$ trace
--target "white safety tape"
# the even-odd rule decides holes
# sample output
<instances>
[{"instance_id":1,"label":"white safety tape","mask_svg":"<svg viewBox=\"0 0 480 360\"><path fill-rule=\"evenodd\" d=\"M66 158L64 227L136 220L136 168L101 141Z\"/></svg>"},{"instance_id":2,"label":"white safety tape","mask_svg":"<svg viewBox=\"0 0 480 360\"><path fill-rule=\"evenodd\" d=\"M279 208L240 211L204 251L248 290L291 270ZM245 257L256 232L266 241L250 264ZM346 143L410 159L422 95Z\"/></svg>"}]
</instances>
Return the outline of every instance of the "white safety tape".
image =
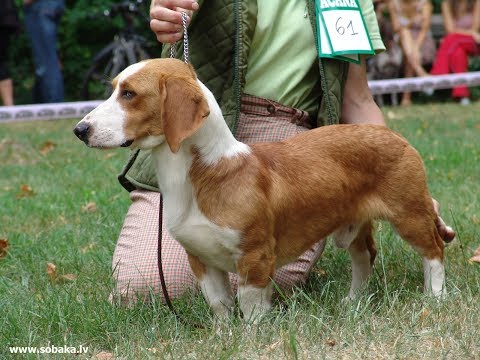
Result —
<instances>
[{"instance_id":1,"label":"white safety tape","mask_svg":"<svg viewBox=\"0 0 480 360\"><path fill-rule=\"evenodd\" d=\"M480 71L478 72L470 72L457 74L441 75L425 77L376 80L372 80L368 82L371 91L373 95L396 93L407 91L421 91L439 89L446 89L458 86L465 86L470 87L480 85ZM64 119L81 118L103 101L72 102L45 104L22 105L7 107L0 107L0 123L26 121Z\"/></svg>"},{"instance_id":2,"label":"white safety tape","mask_svg":"<svg viewBox=\"0 0 480 360\"><path fill-rule=\"evenodd\" d=\"M408 91L425 91L439 89L447 89L459 86L465 86L470 87L480 85L480 71L476 72L471 72L423 77L402 78L396 79L374 80L369 81L369 87L373 95L387 94L392 93L398 93Z\"/></svg>"},{"instance_id":3,"label":"white safety tape","mask_svg":"<svg viewBox=\"0 0 480 360\"><path fill-rule=\"evenodd\" d=\"M85 102L73 102L55 103L43 104L21 105L6 107L0 107L0 123L26 121L47 120L62 119L81 118L92 110L103 101L87 101Z\"/></svg>"}]
</instances>

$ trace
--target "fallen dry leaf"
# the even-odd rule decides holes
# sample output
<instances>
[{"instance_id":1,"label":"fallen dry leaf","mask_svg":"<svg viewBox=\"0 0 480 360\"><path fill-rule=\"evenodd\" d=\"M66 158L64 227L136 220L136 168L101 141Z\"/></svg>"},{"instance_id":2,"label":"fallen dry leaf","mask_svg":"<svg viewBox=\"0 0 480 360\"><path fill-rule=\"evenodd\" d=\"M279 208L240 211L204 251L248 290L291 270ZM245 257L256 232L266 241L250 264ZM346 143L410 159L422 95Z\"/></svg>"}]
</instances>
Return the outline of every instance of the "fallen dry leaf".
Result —
<instances>
[{"instance_id":1,"label":"fallen dry leaf","mask_svg":"<svg viewBox=\"0 0 480 360\"><path fill-rule=\"evenodd\" d=\"M326 271L320 268L316 268L312 270L313 272L317 274L317 275L322 277L327 276L327 275Z\"/></svg>"},{"instance_id":2,"label":"fallen dry leaf","mask_svg":"<svg viewBox=\"0 0 480 360\"><path fill-rule=\"evenodd\" d=\"M391 120L395 119L396 118L396 114L392 111L388 111L387 114L387 118Z\"/></svg>"},{"instance_id":3,"label":"fallen dry leaf","mask_svg":"<svg viewBox=\"0 0 480 360\"><path fill-rule=\"evenodd\" d=\"M280 343L280 341L275 341L277 342L274 342L266 347L266 351L269 352L271 352L277 348Z\"/></svg>"},{"instance_id":4,"label":"fallen dry leaf","mask_svg":"<svg viewBox=\"0 0 480 360\"><path fill-rule=\"evenodd\" d=\"M81 252L84 254L88 251L94 248L95 244L94 243L90 243L88 246L81 248Z\"/></svg>"},{"instance_id":5,"label":"fallen dry leaf","mask_svg":"<svg viewBox=\"0 0 480 360\"><path fill-rule=\"evenodd\" d=\"M64 274L60 276L59 279L66 281L72 281L76 280L77 276L78 275L72 274Z\"/></svg>"},{"instance_id":6,"label":"fallen dry leaf","mask_svg":"<svg viewBox=\"0 0 480 360\"><path fill-rule=\"evenodd\" d=\"M109 159L115 156L116 154L114 152L111 152L107 153L104 157L104 159Z\"/></svg>"},{"instance_id":7,"label":"fallen dry leaf","mask_svg":"<svg viewBox=\"0 0 480 360\"><path fill-rule=\"evenodd\" d=\"M0 239L0 259L4 258L6 256L8 247L9 247L9 241L6 239Z\"/></svg>"},{"instance_id":8,"label":"fallen dry leaf","mask_svg":"<svg viewBox=\"0 0 480 360\"><path fill-rule=\"evenodd\" d=\"M97 210L96 205L96 203L92 202L88 202L86 205L82 206L81 210L84 212L95 212Z\"/></svg>"},{"instance_id":9,"label":"fallen dry leaf","mask_svg":"<svg viewBox=\"0 0 480 360\"><path fill-rule=\"evenodd\" d=\"M48 276L50 280L55 281L57 277L56 269L56 265L55 265L52 263L47 263L46 270Z\"/></svg>"},{"instance_id":10,"label":"fallen dry leaf","mask_svg":"<svg viewBox=\"0 0 480 360\"><path fill-rule=\"evenodd\" d=\"M479 263L480 263L480 247L478 247L475 251L473 256L469 259L469 262L474 263L474 262Z\"/></svg>"},{"instance_id":11,"label":"fallen dry leaf","mask_svg":"<svg viewBox=\"0 0 480 360\"><path fill-rule=\"evenodd\" d=\"M123 197L123 194L119 193L118 193L112 197L111 198L110 200L113 202L117 201L120 197Z\"/></svg>"},{"instance_id":12,"label":"fallen dry leaf","mask_svg":"<svg viewBox=\"0 0 480 360\"><path fill-rule=\"evenodd\" d=\"M77 275L73 274L64 274L60 275L58 274L56 269L56 265L52 263L47 263L46 270L48 276L51 281L59 283L60 282L69 282L74 281L77 277Z\"/></svg>"},{"instance_id":13,"label":"fallen dry leaf","mask_svg":"<svg viewBox=\"0 0 480 360\"><path fill-rule=\"evenodd\" d=\"M114 357L113 353L108 352L104 351L101 352L95 355L95 359L113 359Z\"/></svg>"},{"instance_id":14,"label":"fallen dry leaf","mask_svg":"<svg viewBox=\"0 0 480 360\"><path fill-rule=\"evenodd\" d=\"M472 223L476 225L478 225L480 222L480 220L476 214L474 214L471 218Z\"/></svg>"},{"instance_id":15,"label":"fallen dry leaf","mask_svg":"<svg viewBox=\"0 0 480 360\"><path fill-rule=\"evenodd\" d=\"M333 339L328 339L326 342L326 344L332 347L336 345L336 341Z\"/></svg>"},{"instance_id":16,"label":"fallen dry leaf","mask_svg":"<svg viewBox=\"0 0 480 360\"><path fill-rule=\"evenodd\" d=\"M35 195L35 193L31 187L25 184L21 184L20 189L20 193L15 197L20 198L31 197Z\"/></svg>"},{"instance_id":17,"label":"fallen dry leaf","mask_svg":"<svg viewBox=\"0 0 480 360\"><path fill-rule=\"evenodd\" d=\"M45 155L49 153L49 152L55 148L55 143L54 143L50 141L46 141L42 146L40 149L40 153L43 155Z\"/></svg>"},{"instance_id":18,"label":"fallen dry leaf","mask_svg":"<svg viewBox=\"0 0 480 360\"><path fill-rule=\"evenodd\" d=\"M474 255L480 255L480 246L475 250Z\"/></svg>"},{"instance_id":19,"label":"fallen dry leaf","mask_svg":"<svg viewBox=\"0 0 480 360\"><path fill-rule=\"evenodd\" d=\"M423 309L421 313L420 314L420 320L422 321L424 320L430 315L431 311L427 309Z\"/></svg>"}]
</instances>

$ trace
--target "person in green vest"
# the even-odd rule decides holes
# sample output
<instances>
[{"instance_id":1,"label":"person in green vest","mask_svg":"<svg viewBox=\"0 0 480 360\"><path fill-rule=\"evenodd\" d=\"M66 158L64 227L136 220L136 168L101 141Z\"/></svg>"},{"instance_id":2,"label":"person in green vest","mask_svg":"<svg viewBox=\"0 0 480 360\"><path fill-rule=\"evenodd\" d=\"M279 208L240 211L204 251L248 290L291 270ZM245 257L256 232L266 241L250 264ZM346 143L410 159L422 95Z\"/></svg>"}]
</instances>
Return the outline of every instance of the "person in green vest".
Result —
<instances>
[{"instance_id":1,"label":"person in green vest","mask_svg":"<svg viewBox=\"0 0 480 360\"><path fill-rule=\"evenodd\" d=\"M369 123L385 125L383 114L374 101L368 87L364 57L358 66L344 61L318 58L314 0L288 0L268 1L246 0L152 0L150 12L150 27L163 46L162 57L169 57L171 45L175 47L177 59L183 57L182 35L183 31L181 11L188 12L189 61L197 72L197 76L212 92L220 105L226 122L236 137L243 142L278 141L314 127L338 123ZM147 299L150 291L161 294L157 262L157 237L160 219L158 213L160 197L149 151L134 151L119 177L120 183L129 191L132 202L127 213L114 253L112 264L116 288L111 295L111 300L125 302ZM162 227L162 262L170 297L177 297L198 286L188 263L185 251ZM274 280L283 291L304 283L310 271L323 250L326 241L322 240L295 262L278 269ZM378 52L384 50L371 0L359 0L374 49ZM230 279L235 290L237 280L232 273Z\"/></svg>"}]
</instances>

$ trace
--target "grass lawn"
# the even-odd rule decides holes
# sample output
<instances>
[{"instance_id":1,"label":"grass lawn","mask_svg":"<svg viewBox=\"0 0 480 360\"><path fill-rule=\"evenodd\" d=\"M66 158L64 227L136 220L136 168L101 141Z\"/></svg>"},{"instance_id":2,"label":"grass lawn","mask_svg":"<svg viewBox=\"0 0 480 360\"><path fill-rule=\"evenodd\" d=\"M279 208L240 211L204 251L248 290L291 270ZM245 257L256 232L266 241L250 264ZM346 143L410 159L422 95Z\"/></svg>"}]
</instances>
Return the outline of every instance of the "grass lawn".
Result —
<instances>
[{"instance_id":1,"label":"grass lawn","mask_svg":"<svg viewBox=\"0 0 480 360\"><path fill-rule=\"evenodd\" d=\"M205 323L206 330L193 329L177 322L167 308L155 301L128 309L110 305L107 299L112 286L111 259L118 233L129 203L127 194L115 179L129 153L125 149L102 151L89 149L73 136L72 129L76 121L49 121L0 125L0 239L10 241L4 257L0 258L0 358L24 358L26 355L10 355L9 346L55 346L88 347L88 352L78 358L111 358L224 359L417 358L480 359L480 265L467 262L480 243L480 103L468 107L440 104L384 109L389 125L407 138L423 156L429 177L431 194L441 202L444 219L457 230L457 240L445 248L448 297L440 303L422 294L423 274L420 257L393 233L386 223L378 223L376 237L378 253L374 274L364 295L349 303L341 302L349 288L350 268L348 254L329 245L305 287L276 303L274 310L260 326L247 326L237 317L226 324L215 324L201 296L189 296L174 302L178 310L187 317ZM47 273L47 262L56 265L55 272Z\"/></svg>"}]
</instances>

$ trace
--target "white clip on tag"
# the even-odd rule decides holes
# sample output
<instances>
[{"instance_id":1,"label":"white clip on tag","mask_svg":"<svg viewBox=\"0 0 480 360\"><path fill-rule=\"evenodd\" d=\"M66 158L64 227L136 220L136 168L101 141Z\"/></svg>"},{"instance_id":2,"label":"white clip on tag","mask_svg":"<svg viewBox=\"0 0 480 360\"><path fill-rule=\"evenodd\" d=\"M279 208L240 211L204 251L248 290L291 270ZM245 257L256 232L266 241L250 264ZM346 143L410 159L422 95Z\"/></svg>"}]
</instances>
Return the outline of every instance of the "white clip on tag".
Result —
<instances>
[{"instance_id":1,"label":"white clip on tag","mask_svg":"<svg viewBox=\"0 0 480 360\"><path fill-rule=\"evenodd\" d=\"M361 9L357 0L316 0L315 5L317 25L318 47L320 57L325 57L336 58L357 63L359 63L359 54L375 54Z\"/></svg>"}]
</instances>

